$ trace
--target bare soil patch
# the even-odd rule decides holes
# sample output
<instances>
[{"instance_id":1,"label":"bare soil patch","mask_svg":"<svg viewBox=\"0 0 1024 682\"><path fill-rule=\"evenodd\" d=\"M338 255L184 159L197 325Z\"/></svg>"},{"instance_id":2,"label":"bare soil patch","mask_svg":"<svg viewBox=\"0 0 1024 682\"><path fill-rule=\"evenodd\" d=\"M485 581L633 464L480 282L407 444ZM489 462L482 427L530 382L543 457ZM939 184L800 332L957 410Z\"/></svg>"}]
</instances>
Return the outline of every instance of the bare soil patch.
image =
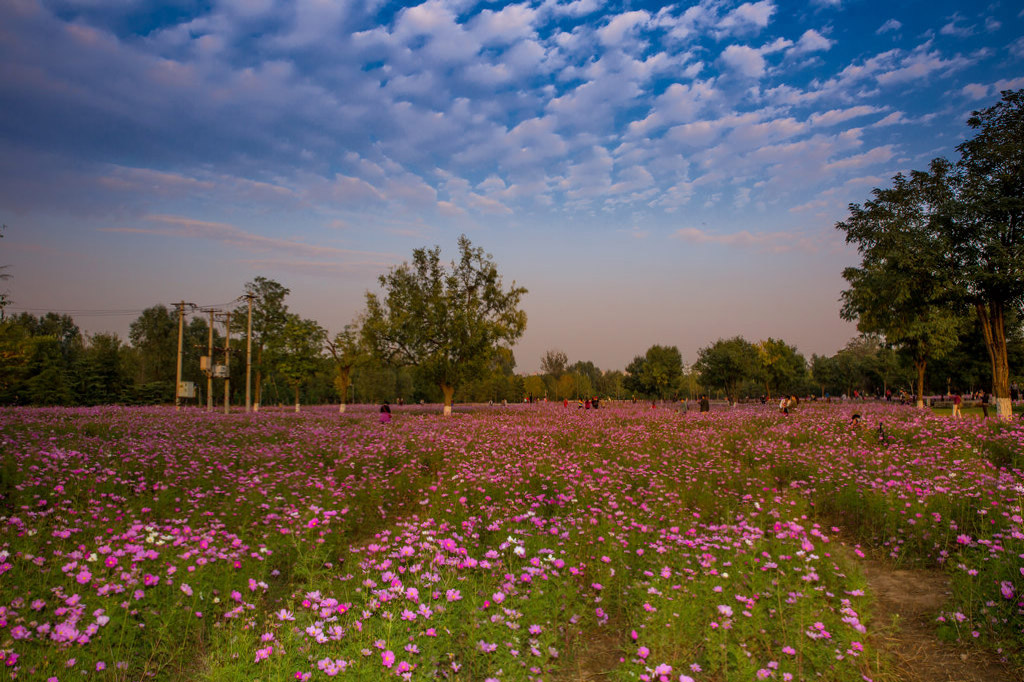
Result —
<instances>
[{"instance_id":1,"label":"bare soil patch","mask_svg":"<svg viewBox=\"0 0 1024 682\"><path fill-rule=\"evenodd\" d=\"M1007 667L994 653L981 648L944 642L937 637L935 619L951 595L947 577L939 571L920 569L895 569L879 561L866 561L861 564L870 588L875 597L874 630L882 646L890 653L899 682L1024 682L1024 675Z\"/></svg>"}]
</instances>

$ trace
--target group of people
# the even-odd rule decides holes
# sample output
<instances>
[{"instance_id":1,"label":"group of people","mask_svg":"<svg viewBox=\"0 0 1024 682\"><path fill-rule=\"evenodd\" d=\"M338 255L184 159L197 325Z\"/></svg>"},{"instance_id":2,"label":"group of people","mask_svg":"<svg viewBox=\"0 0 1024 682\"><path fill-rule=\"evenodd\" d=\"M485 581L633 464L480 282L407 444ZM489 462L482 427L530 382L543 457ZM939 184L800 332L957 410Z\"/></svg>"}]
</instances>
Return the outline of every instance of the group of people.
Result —
<instances>
[{"instance_id":1,"label":"group of people","mask_svg":"<svg viewBox=\"0 0 1024 682\"><path fill-rule=\"evenodd\" d=\"M788 415L791 408L796 408L799 403L799 400L796 395L791 395L789 396L783 396L780 401L779 406L781 412Z\"/></svg>"},{"instance_id":2,"label":"group of people","mask_svg":"<svg viewBox=\"0 0 1024 682\"><path fill-rule=\"evenodd\" d=\"M598 397L595 396L585 400L581 399L577 399L577 408L582 409L599 409L600 405L600 401ZM563 398L563 407L567 408L569 406L569 402L568 398Z\"/></svg>"}]
</instances>

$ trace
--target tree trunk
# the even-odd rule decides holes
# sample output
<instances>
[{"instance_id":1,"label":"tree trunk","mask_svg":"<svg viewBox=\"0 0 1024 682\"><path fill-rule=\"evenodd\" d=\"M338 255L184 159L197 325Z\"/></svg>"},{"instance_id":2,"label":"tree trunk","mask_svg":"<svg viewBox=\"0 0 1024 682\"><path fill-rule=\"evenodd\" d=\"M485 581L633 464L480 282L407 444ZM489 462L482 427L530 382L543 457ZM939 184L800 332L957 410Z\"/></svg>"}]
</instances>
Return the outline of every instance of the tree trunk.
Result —
<instances>
[{"instance_id":1,"label":"tree trunk","mask_svg":"<svg viewBox=\"0 0 1024 682\"><path fill-rule=\"evenodd\" d=\"M772 397L770 387L770 385L766 382L765 387L766 385L767 401L771 403Z\"/></svg>"},{"instance_id":2,"label":"tree trunk","mask_svg":"<svg viewBox=\"0 0 1024 682\"><path fill-rule=\"evenodd\" d=\"M295 412L298 413L300 412L300 388L297 384L294 389L295 401Z\"/></svg>"},{"instance_id":3,"label":"tree trunk","mask_svg":"<svg viewBox=\"0 0 1024 682\"><path fill-rule=\"evenodd\" d=\"M976 304L976 309L980 320L985 341L991 364L993 381L992 392L996 402L998 417L1003 420L1012 420L1012 405L1009 384L1009 368L1004 320L1004 311L1002 302L990 301L987 306L983 303Z\"/></svg>"},{"instance_id":4,"label":"tree trunk","mask_svg":"<svg viewBox=\"0 0 1024 682\"><path fill-rule=\"evenodd\" d=\"M346 407L348 389L351 383L351 368L339 368L338 375L335 380L335 385L341 397L339 409L339 414L344 414Z\"/></svg>"},{"instance_id":5,"label":"tree trunk","mask_svg":"<svg viewBox=\"0 0 1024 682\"><path fill-rule=\"evenodd\" d=\"M925 369L927 362L925 359L915 358L914 363L917 373L916 398L916 405L919 409L924 407L924 399L923 395L924 391L924 383Z\"/></svg>"},{"instance_id":6,"label":"tree trunk","mask_svg":"<svg viewBox=\"0 0 1024 682\"><path fill-rule=\"evenodd\" d=\"M454 386L441 383L440 386L444 396L443 416L451 416L452 410L453 395L455 390Z\"/></svg>"}]
</instances>

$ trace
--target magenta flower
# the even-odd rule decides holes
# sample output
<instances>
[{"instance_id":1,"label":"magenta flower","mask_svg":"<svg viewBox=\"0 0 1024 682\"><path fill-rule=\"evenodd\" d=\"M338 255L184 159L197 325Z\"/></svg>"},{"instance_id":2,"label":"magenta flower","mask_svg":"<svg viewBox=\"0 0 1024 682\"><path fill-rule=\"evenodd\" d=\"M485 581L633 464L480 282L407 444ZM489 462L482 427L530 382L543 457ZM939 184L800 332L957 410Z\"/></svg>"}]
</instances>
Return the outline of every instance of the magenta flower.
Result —
<instances>
[{"instance_id":1,"label":"magenta flower","mask_svg":"<svg viewBox=\"0 0 1024 682\"><path fill-rule=\"evenodd\" d=\"M382 652L382 662L383 666L387 668L391 668L395 662L396 658L394 653L390 650L385 650L387 651Z\"/></svg>"}]
</instances>

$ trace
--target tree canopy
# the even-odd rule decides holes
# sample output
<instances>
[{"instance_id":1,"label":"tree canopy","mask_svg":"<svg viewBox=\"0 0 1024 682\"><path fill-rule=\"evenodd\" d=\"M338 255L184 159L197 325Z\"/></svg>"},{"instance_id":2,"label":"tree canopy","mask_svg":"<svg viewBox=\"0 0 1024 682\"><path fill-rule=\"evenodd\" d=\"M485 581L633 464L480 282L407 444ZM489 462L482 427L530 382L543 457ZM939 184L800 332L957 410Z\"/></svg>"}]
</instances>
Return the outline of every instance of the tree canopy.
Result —
<instances>
[{"instance_id":1,"label":"tree canopy","mask_svg":"<svg viewBox=\"0 0 1024 682\"><path fill-rule=\"evenodd\" d=\"M384 296L368 291L366 295L366 311L362 332L368 348L378 357L390 363L416 366L421 374L432 379L443 390L445 414L450 414L454 392L458 385L483 370L496 349L503 345L510 346L522 335L526 325L526 314L518 306L527 289L513 285L506 290L492 256L473 246L463 234L458 240L459 258L446 267L440 260L440 247L415 249L411 262L406 262L378 278Z\"/></svg>"},{"instance_id":2,"label":"tree canopy","mask_svg":"<svg viewBox=\"0 0 1024 682\"><path fill-rule=\"evenodd\" d=\"M626 388L635 392L662 399L671 398L679 392L683 369L682 357L676 346L652 345L643 356L636 356L626 369L628 375L624 382Z\"/></svg>"},{"instance_id":3,"label":"tree canopy","mask_svg":"<svg viewBox=\"0 0 1024 682\"><path fill-rule=\"evenodd\" d=\"M847 267L842 274L851 287L842 293L841 317L857 321L858 331L869 334L881 334L889 344L903 352L913 361L917 374L916 394L918 407L924 407L924 379L927 362L944 356L955 345L963 324L963 318L952 305L955 294L952 281L943 267L946 239L942 238L943 209L947 202L949 164L937 159L929 172L913 171L910 177L897 174L890 189L873 189L874 198L863 205L850 204L850 218L835 226L846 233L846 242L857 244L862 258L861 267Z\"/></svg>"},{"instance_id":4,"label":"tree canopy","mask_svg":"<svg viewBox=\"0 0 1024 682\"><path fill-rule=\"evenodd\" d=\"M853 287L844 296L844 316L857 318L866 330L882 332L890 342L914 356L918 369L918 393L922 390L925 361L953 345L961 325L956 319L962 308L973 308L979 318L992 368L992 387L1000 417L1011 417L1007 319L1020 311L1024 300L1024 90L1002 92L999 103L973 113L967 123L977 134L957 147L962 157L954 165L944 159L934 159L928 172L913 171L909 179L898 174L891 189L873 189L875 199L864 206L850 205L851 217L836 226L846 231L848 242L857 244L863 260L860 268L848 269L844 275Z\"/></svg>"},{"instance_id":5,"label":"tree canopy","mask_svg":"<svg viewBox=\"0 0 1024 682\"><path fill-rule=\"evenodd\" d=\"M726 340L720 339L710 346L700 349L698 353L698 359L694 366L700 376L702 384L707 388L723 390L729 401L734 403L738 401L739 386L745 378L756 376L758 358L756 348L742 337L738 336Z\"/></svg>"}]
</instances>

